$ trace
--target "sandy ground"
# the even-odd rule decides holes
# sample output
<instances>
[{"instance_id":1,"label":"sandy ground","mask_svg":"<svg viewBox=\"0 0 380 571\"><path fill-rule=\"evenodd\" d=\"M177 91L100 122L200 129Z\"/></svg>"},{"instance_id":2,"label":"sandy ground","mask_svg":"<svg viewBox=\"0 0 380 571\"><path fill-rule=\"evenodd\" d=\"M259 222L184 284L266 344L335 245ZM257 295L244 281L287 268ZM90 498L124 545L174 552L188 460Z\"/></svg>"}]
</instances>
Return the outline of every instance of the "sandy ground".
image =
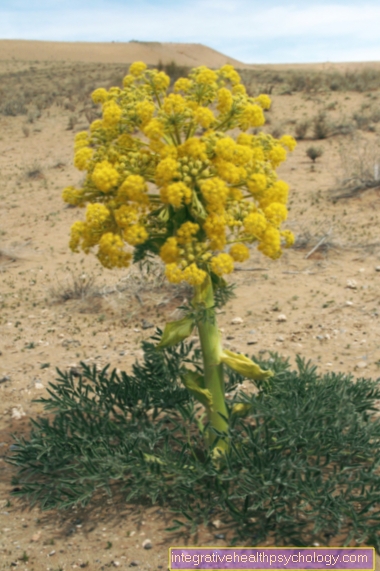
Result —
<instances>
[{"instance_id":1,"label":"sandy ground","mask_svg":"<svg viewBox=\"0 0 380 571\"><path fill-rule=\"evenodd\" d=\"M66 206L61 199L61 191L67 185L80 183L80 173L72 166L74 133L88 127L86 123L76 124L75 131L67 129L69 112L54 105L24 131L25 117L0 116L0 531L0 570L13 566L25 570L87 568L95 570L116 566L123 568L136 564L138 570L167 568L167 548L176 543L164 530L170 522L158 508L139 511L120 507L117 502L62 514L23 509L10 495L12 468L2 460L11 442L10 433L26 431L30 419L43 410L32 400L46 394L47 384L55 379L55 367L66 370L82 361L126 369L141 355L140 342L152 334L153 329L142 329L144 318L161 327L174 316L178 300L173 289L141 284L137 275L126 270L109 272L98 266L94 258L72 254L68 248L69 227L83 212ZM352 198L332 202L331 191L345 174L341 159L341 150L352 163L359 147L346 136L340 135L321 141L302 140L278 172L291 186L289 226L297 235L296 246L275 263L252 251L251 260L239 268L232 277L237 286L237 296L218 317L225 344L229 349L256 354L276 351L294 363L297 353L316 363L321 372L337 370L359 376L379 378L380 364L379 288L380 278L380 195L376 188ZM295 120L316 115L319 110L328 108L331 118L349 117L368 100L368 93L329 93L311 97L300 94L273 96L273 109L268 113L269 129L277 127L293 133ZM75 282L84 282L95 279L83 299L62 300L62 295ZM325 151L313 166L305 151L313 143ZM225 545L226 541L214 539L215 530L205 530L199 543ZM361 135L373 147L378 139L376 131ZM152 541L153 548L148 551L141 546L146 538ZM0 41L0 59L10 57ZM243 321L235 326L230 321L239 316ZM11 418L15 408L22 418ZM145 53L134 58L144 60ZM380 90L370 97L380 96Z\"/></svg>"}]
</instances>

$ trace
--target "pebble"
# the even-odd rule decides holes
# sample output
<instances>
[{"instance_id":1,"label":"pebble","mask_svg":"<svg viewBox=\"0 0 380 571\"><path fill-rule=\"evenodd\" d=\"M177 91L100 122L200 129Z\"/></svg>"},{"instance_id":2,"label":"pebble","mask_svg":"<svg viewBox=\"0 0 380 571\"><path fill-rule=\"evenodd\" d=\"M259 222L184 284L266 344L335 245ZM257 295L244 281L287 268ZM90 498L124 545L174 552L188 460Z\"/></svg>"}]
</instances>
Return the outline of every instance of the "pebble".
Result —
<instances>
[{"instance_id":1,"label":"pebble","mask_svg":"<svg viewBox=\"0 0 380 571\"><path fill-rule=\"evenodd\" d=\"M376 266L375 269L376 272L380 272L380 266Z\"/></svg>"},{"instance_id":2,"label":"pebble","mask_svg":"<svg viewBox=\"0 0 380 571\"><path fill-rule=\"evenodd\" d=\"M287 320L287 318L285 314L279 314L277 318L277 321L280 322L286 322Z\"/></svg>"},{"instance_id":3,"label":"pebble","mask_svg":"<svg viewBox=\"0 0 380 571\"><path fill-rule=\"evenodd\" d=\"M130 562L129 567L135 567L139 566L139 562L138 561L134 561L134 560Z\"/></svg>"},{"instance_id":4,"label":"pebble","mask_svg":"<svg viewBox=\"0 0 380 571\"><path fill-rule=\"evenodd\" d=\"M26 416L26 414L23 409L21 405L17 405L17 407L13 407L11 410L11 418L16 419L20 419L25 416Z\"/></svg>"},{"instance_id":5,"label":"pebble","mask_svg":"<svg viewBox=\"0 0 380 571\"><path fill-rule=\"evenodd\" d=\"M237 325L238 324L242 324L244 322L242 318L240 317L236 317L231 320L231 324Z\"/></svg>"},{"instance_id":6,"label":"pebble","mask_svg":"<svg viewBox=\"0 0 380 571\"><path fill-rule=\"evenodd\" d=\"M135 328L132 330L136 333L140 332L140 329L136 328Z\"/></svg>"},{"instance_id":7,"label":"pebble","mask_svg":"<svg viewBox=\"0 0 380 571\"><path fill-rule=\"evenodd\" d=\"M144 319L142 321L142 329L147 329L155 327L153 326L155 325L150 322Z\"/></svg>"},{"instance_id":8,"label":"pebble","mask_svg":"<svg viewBox=\"0 0 380 571\"><path fill-rule=\"evenodd\" d=\"M217 519L218 520L214 520L212 523L213 526L217 529L219 529L221 525L221 520Z\"/></svg>"},{"instance_id":9,"label":"pebble","mask_svg":"<svg viewBox=\"0 0 380 571\"><path fill-rule=\"evenodd\" d=\"M225 539L225 534L223 533L219 533L221 534L215 534L214 537L216 539L221 540Z\"/></svg>"},{"instance_id":10,"label":"pebble","mask_svg":"<svg viewBox=\"0 0 380 571\"><path fill-rule=\"evenodd\" d=\"M255 338L251 338L247 340L247 345L253 345L258 343L258 340Z\"/></svg>"},{"instance_id":11,"label":"pebble","mask_svg":"<svg viewBox=\"0 0 380 571\"><path fill-rule=\"evenodd\" d=\"M76 367L70 367L69 370L69 374L74 377L80 377L81 375L81 373L80 368Z\"/></svg>"},{"instance_id":12,"label":"pebble","mask_svg":"<svg viewBox=\"0 0 380 571\"><path fill-rule=\"evenodd\" d=\"M356 368L362 369L367 367L367 363L363 361L361 361L356 364Z\"/></svg>"},{"instance_id":13,"label":"pebble","mask_svg":"<svg viewBox=\"0 0 380 571\"><path fill-rule=\"evenodd\" d=\"M151 549L152 547L152 543L150 539L145 539L142 544L142 547L147 550Z\"/></svg>"},{"instance_id":14,"label":"pebble","mask_svg":"<svg viewBox=\"0 0 380 571\"><path fill-rule=\"evenodd\" d=\"M44 385L42 383L38 382L35 383L35 388L38 389L43 389L44 387Z\"/></svg>"},{"instance_id":15,"label":"pebble","mask_svg":"<svg viewBox=\"0 0 380 571\"><path fill-rule=\"evenodd\" d=\"M345 302L346 306L352 306L353 304L353 302L348 300Z\"/></svg>"},{"instance_id":16,"label":"pebble","mask_svg":"<svg viewBox=\"0 0 380 571\"><path fill-rule=\"evenodd\" d=\"M54 550L53 550L47 555L51 556L55 555L56 551Z\"/></svg>"},{"instance_id":17,"label":"pebble","mask_svg":"<svg viewBox=\"0 0 380 571\"><path fill-rule=\"evenodd\" d=\"M278 336L276 339L276 341L280 342L284 342L284 337L282 336Z\"/></svg>"},{"instance_id":18,"label":"pebble","mask_svg":"<svg viewBox=\"0 0 380 571\"><path fill-rule=\"evenodd\" d=\"M357 284L355 280L348 279L347 282L346 287L350 289L357 289Z\"/></svg>"},{"instance_id":19,"label":"pebble","mask_svg":"<svg viewBox=\"0 0 380 571\"><path fill-rule=\"evenodd\" d=\"M1 378L0 379L0 384L3 383L4 383L11 380L9 376L6 375Z\"/></svg>"},{"instance_id":20,"label":"pebble","mask_svg":"<svg viewBox=\"0 0 380 571\"><path fill-rule=\"evenodd\" d=\"M118 567L120 566L120 562L118 561L112 561L113 566Z\"/></svg>"}]
</instances>

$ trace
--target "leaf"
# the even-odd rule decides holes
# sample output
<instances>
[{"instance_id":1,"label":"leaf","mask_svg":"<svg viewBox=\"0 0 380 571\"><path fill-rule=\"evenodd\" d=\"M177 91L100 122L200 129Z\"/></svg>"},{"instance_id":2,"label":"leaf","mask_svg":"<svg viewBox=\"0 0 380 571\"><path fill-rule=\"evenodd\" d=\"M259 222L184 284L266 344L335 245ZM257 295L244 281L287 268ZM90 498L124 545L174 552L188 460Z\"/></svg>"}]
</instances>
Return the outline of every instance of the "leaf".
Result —
<instances>
[{"instance_id":1,"label":"leaf","mask_svg":"<svg viewBox=\"0 0 380 571\"><path fill-rule=\"evenodd\" d=\"M229 367L240 374L249 379L254 380L265 380L273 376L273 372L269 370L262 370L259 365L255 363L249 358L242 354L237 354L227 350L223 350L221 356L221 361Z\"/></svg>"},{"instance_id":2,"label":"leaf","mask_svg":"<svg viewBox=\"0 0 380 571\"><path fill-rule=\"evenodd\" d=\"M175 345L179 343L189 336L190 336L194 327L194 321L192 316L186 316L180 320L172 322L167 323L166 325L160 341L156 347L160 349L168 347Z\"/></svg>"},{"instance_id":3,"label":"leaf","mask_svg":"<svg viewBox=\"0 0 380 571\"><path fill-rule=\"evenodd\" d=\"M207 213L203 205L199 199L196 192L192 192L192 199L191 204L189 208L191 214L196 220L197 221L201 221L203 222L207 217Z\"/></svg>"},{"instance_id":4,"label":"leaf","mask_svg":"<svg viewBox=\"0 0 380 571\"><path fill-rule=\"evenodd\" d=\"M211 410L213 405L212 396L211 392L207 389L204 388L204 377L196 372L188 370L187 372L181 375L182 380L185 386L194 397L203 405L207 408Z\"/></svg>"}]
</instances>

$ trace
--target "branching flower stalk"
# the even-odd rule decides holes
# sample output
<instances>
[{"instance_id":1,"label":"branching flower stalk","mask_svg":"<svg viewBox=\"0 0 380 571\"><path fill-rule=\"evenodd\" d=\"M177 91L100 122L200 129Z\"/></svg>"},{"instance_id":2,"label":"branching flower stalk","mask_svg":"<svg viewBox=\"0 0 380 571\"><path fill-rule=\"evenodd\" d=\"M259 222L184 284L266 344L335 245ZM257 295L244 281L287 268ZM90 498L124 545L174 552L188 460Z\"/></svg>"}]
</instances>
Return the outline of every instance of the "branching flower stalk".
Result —
<instances>
[{"instance_id":1,"label":"branching flower stalk","mask_svg":"<svg viewBox=\"0 0 380 571\"><path fill-rule=\"evenodd\" d=\"M214 297L228 286L222 276L233 272L235 262L245 262L250 256L248 245L256 244L259 251L270 258L277 259L284 248L292 245L295 239L289 230L280 230L287 216L288 185L277 177L276 169L297 144L288 134L278 140L263 132L248 134L249 129L261 127L265 123L264 110L270 107L270 98L264 94L254 98L248 96L237 71L228 64L215 71L202 66L192 70L187 78L179 78L169 94L170 78L163 72L148 69L144 62L134 62L123 82L123 88L97 89L92 94L93 102L102 105L102 118L91 123L90 130L76 134L74 165L87 174L81 188L70 186L64 189L63 198L67 203L86 208L85 219L74 223L71 229L70 247L74 251L94 252L101 264L107 268L123 268L152 254L158 255L165 264L166 278L173 283L187 282L195 288L192 309L182 320L167 323L158 349L174 345L192 334L194 327L198 330L204 362L204 375L183 369L182 381L205 408L211 429L208 435L210 444L221 450L227 450L228 410L225 401L223 371L224 364L255 381L268 378L271 374L243 355L223 350L216 321ZM237 129L238 137L227 134Z\"/></svg>"}]
</instances>

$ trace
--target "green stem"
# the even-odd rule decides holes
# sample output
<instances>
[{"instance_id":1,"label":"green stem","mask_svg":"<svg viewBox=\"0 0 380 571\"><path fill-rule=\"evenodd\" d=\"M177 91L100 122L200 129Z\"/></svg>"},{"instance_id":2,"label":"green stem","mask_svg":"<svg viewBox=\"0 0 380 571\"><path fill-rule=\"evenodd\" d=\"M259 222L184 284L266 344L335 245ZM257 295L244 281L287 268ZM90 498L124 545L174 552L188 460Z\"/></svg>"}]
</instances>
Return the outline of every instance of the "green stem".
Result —
<instances>
[{"instance_id":1,"label":"green stem","mask_svg":"<svg viewBox=\"0 0 380 571\"><path fill-rule=\"evenodd\" d=\"M207 415L211 426L220 432L227 434L228 430L228 422L224 419L228 418L228 413L225 400L225 390L223 374L223 365L220 359L222 349L220 335L217 325L214 304L214 298L212 285L210 277L208 275L205 281L201 286L195 286L195 293L193 301L195 307L201 308L200 316L197 320L197 325L203 358L205 388L211 392L213 405L211 410L207 409ZM218 448L224 451L228 450L228 444L227 440L221 439L218 444ZM210 431L208 436L210 445L214 442L216 435Z\"/></svg>"}]
</instances>

